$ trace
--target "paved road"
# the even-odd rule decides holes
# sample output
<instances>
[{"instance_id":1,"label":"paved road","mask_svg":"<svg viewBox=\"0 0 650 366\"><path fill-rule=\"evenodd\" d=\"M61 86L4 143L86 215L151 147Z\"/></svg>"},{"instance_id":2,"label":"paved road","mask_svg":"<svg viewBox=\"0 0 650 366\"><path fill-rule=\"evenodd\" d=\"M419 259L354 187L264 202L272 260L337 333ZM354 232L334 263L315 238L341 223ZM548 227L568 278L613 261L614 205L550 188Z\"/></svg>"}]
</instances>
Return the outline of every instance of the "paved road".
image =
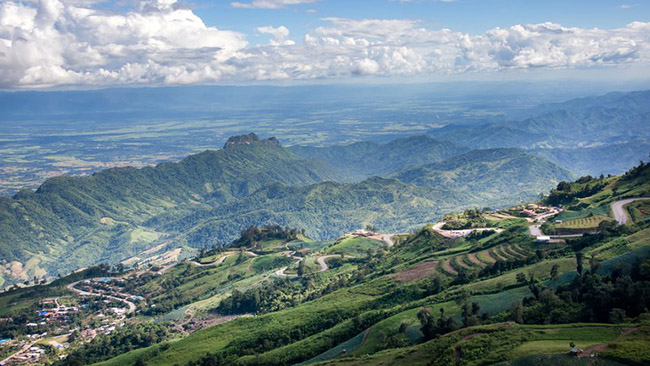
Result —
<instances>
[{"instance_id":1,"label":"paved road","mask_svg":"<svg viewBox=\"0 0 650 366\"><path fill-rule=\"evenodd\" d=\"M327 256L322 256L317 258L317 262L318 262L321 268L321 272L323 272L329 269L329 268L326 262L327 259L335 257L340 257L340 255L325 255Z\"/></svg>"},{"instance_id":2,"label":"paved road","mask_svg":"<svg viewBox=\"0 0 650 366\"><path fill-rule=\"evenodd\" d=\"M443 221L438 223L434 225L432 229L442 235L446 237L453 238L463 237L468 235L474 232L490 231L494 231L498 233L503 232L503 229L497 228L478 228L458 230L443 230L442 227L447 223Z\"/></svg>"},{"instance_id":3,"label":"paved road","mask_svg":"<svg viewBox=\"0 0 650 366\"><path fill-rule=\"evenodd\" d=\"M127 313L133 313L136 309L136 305L132 302L124 298L99 293L83 291L74 287L81 281L77 281L66 286L69 290L74 292L82 296L104 296L111 299L123 302L128 305L128 309ZM127 297L130 295L124 294L119 295Z\"/></svg>"},{"instance_id":4,"label":"paved road","mask_svg":"<svg viewBox=\"0 0 650 366\"><path fill-rule=\"evenodd\" d=\"M615 202L611 204L615 220L621 225L625 225L629 221L629 217L624 207L628 204L640 200L646 200L650 199L650 197L642 197L638 198L633 198L620 200ZM530 234L536 237L544 235L540 229L541 224L538 224L529 226ZM576 234L574 235L550 235L551 239L560 239L565 238L578 237L582 235ZM555 214L556 213L549 214L538 217L535 221L542 223L546 221L546 217L547 218Z\"/></svg>"},{"instance_id":5,"label":"paved road","mask_svg":"<svg viewBox=\"0 0 650 366\"><path fill-rule=\"evenodd\" d=\"M39 339L27 344L22 348L18 351L9 356L0 362L0 364L4 364L12 359L17 356L25 352L34 345L42 340L43 339Z\"/></svg>"},{"instance_id":6,"label":"paved road","mask_svg":"<svg viewBox=\"0 0 650 366\"><path fill-rule=\"evenodd\" d=\"M531 225L530 227L529 225L530 234L533 236L542 236L544 235L541 230L541 225Z\"/></svg>"},{"instance_id":7,"label":"paved road","mask_svg":"<svg viewBox=\"0 0 650 366\"><path fill-rule=\"evenodd\" d=\"M640 198L633 198L621 200L616 202L612 204L612 212L613 210L615 220L621 225L627 224L629 220L629 216L624 208L624 206L630 203L640 200L646 200L650 199L650 197L642 197Z\"/></svg>"},{"instance_id":8,"label":"paved road","mask_svg":"<svg viewBox=\"0 0 650 366\"><path fill-rule=\"evenodd\" d=\"M223 263L227 258L233 255L232 253L223 256L219 258L213 262L207 263L200 263L192 260L187 263L200 267L209 266L219 265Z\"/></svg>"},{"instance_id":9,"label":"paved road","mask_svg":"<svg viewBox=\"0 0 650 366\"><path fill-rule=\"evenodd\" d=\"M329 269L329 268L326 262L327 259L336 257L340 257L340 255L339 254L335 254L333 255L327 255L318 257L317 260L321 268L321 272L323 272ZM347 255L343 257L346 258L353 258L355 257Z\"/></svg>"},{"instance_id":10,"label":"paved road","mask_svg":"<svg viewBox=\"0 0 650 366\"><path fill-rule=\"evenodd\" d=\"M273 273L277 276L280 277L297 277L297 274L285 274L285 272L288 268L289 267L284 267Z\"/></svg>"}]
</instances>

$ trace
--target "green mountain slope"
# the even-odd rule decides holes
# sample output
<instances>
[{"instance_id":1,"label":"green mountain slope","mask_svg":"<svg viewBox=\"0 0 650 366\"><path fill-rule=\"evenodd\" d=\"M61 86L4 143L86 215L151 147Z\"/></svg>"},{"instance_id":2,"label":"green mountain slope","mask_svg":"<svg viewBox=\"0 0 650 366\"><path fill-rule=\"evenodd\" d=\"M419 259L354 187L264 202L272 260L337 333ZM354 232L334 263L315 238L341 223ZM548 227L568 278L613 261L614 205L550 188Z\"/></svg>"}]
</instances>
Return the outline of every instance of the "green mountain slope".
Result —
<instances>
[{"instance_id":1,"label":"green mountain slope","mask_svg":"<svg viewBox=\"0 0 650 366\"><path fill-rule=\"evenodd\" d=\"M465 207L473 202L468 195L451 191L405 184L395 179L387 179L375 177L356 184L327 182L303 187L292 187L276 184L266 187L243 199L208 211L198 212L163 226L164 230L182 233L189 243L202 243L214 239L218 241L226 241L239 233L239 229L254 224L268 224L275 223L285 226L304 228L309 236L317 240L334 238L344 233L360 229L369 223L384 231L401 231L413 228L423 222L434 220L455 207Z\"/></svg>"},{"instance_id":2,"label":"green mountain slope","mask_svg":"<svg viewBox=\"0 0 650 366\"><path fill-rule=\"evenodd\" d=\"M608 144L592 147L577 148L539 149L531 150L530 152L554 162L568 170L578 175L589 175L596 176L602 174L612 174L616 175L624 173L628 169L630 165L647 158L650 151L650 141L646 140L636 140L629 142Z\"/></svg>"},{"instance_id":3,"label":"green mountain slope","mask_svg":"<svg viewBox=\"0 0 650 366\"><path fill-rule=\"evenodd\" d=\"M110 334L101 334L91 341L82 340L61 351L69 355L56 365L88 364L129 366L314 365L363 365L494 364L592 364L591 356L582 361L566 356L573 341L580 349L598 353L597 365L638 365L650 363L647 347L650 298L650 210L629 206L631 221L623 226L604 225L596 233L549 243L536 242L525 220L513 220L522 210L517 207L479 215L510 222L502 232L475 233L461 238L445 237L430 224L410 234L395 235L390 242L351 234L334 241L313 242L298 234L262 239L247 248L216 248L173 266L113 273L106 266L30 289L16 289L0 294L0 315L13 318L0 324L0 335L15 337L30 331L24 319L32 320L44 297L67 295L65 302L91 302L90 298L75 296L64 285L87 278L98 277L96 289L116 288L135 302L135 315L124 320L128 326ZM278 211L276 200L286 202L285 210L325 215L334 204L353 209L365 204L401 207L398 202L418 193L423 188L393 179L374 178L360 184L322 183L299 188L273 184L242 200L261 195ZM566 213L576 214L650 192L650 164L642 164L621 177L584 178L572 183L563 183L549 195L568 194ZM175 332L161 342L133 334L147 333L152 323ZM388 185L408 193L382 196ZM93 327L93 320L63 326ZM89 305L83 316L95 319ZM46 330L66 334L53 324ZM252 210L260 204L252 201L249 206ZM359 200L362 188L368 193Z\"/></svg>"},{"instance_id":4,"label":"green mountain slope","mask_svg":"<svg viewBox=\"0 0 650 366\"><path fill-rule=\"evenodd\" d=\"M200 330L178 341L133 351L107 361L101 365L267 365L305 364L324 365L407 365L454 364L480 365L501 362L505 364L583 364L565 356L571 342L586 350L597 347L599 365L646 364L650 358L641 345L648 342L647 309L650 299L643 294L650 288L650 247L648 221L605 230L595 235L552 244L535 242L525 226L514 226L501 233L457 239L445 238L426 227L413 234L404 236L386 252L377 252L367 258L351 258L335 269L293 281L294 285L312 289L325 278L336 278L341 287L309 301L296 304L284 294L265 293L273 299L294 304L280 311L273 311ZM609 191L609 203L617 200L611 189L625 197L633 192L648 192L647 175L649 164L607 181L611 186L593 192L592 201ZM580 252L584 258L594 258L576 267L575 252ZM585 185L577 182L576 189Z\"/></svg>"},{"instance_id":5,"label":"green mountain slope","mask_svg":"<svg viewBox=\"0 0 650 366\"><path fill-rule=\"evenodd\" d=\"M47 180L37 191L21 191L12 198L0 198L0 256L7 262L25 262L32 258L38 258L41 267L54 274L109 260L113 261L129 256L151 244L133 241L133 231L151 230L146 221L160 214L184 215L204 205L217 206L245 196L273 182L299 186L338 178L338 172L324 163L304 160L280 146L264 143L252 144L244 143L245 147L235 143L223 150L205 152L190 156L177 163L165 163L141 169L119 168L102 171L87 177L58 177ZM32 272L17 278L29 279L38 273ZM165 233L151 233L156 237ZM39 277L44 273L39 269Z\"/></svg>"},{"instance_id":6,"label":"green mountain slope","mask_svg":"<svg viewBox=\"0 0 650 366\"><path fill-rule=\"evenodd\" d=\"M425 135L397 139L385 144L379 144L371 142L362 142L341 146L319 147L297 146L289 148L295 153L305 158L322 160L342 170L352 179L358 180L372 176L386 176L410 166L414 166L441 161L453 156L466 152L467 148L457 146L450 142L439 141Z\"/></svg>"},{"instance_id":7,"label":"green mountain slope","mask_svg":"<svg viewBox=\"0 0 650 366\"><path fill-rule=\"evenodd\" d=\"M181 219L164 224L160 230L167 232L179 232L193 246L213 240L227 241L237 234L236 228L257 224L278 224L304 228L309 236L318 240L327 239L371 225L388 232L411 230L425 222L433 221L456 208L481 207L499 207L528 201L556 186L558 182L570 179L572 174L545 160L516 149L475 150L441 162L407 170L394 177L398 179L371 178L358 183L335 183L329 182L300 187L291 187L278 184L266 187L242 199L211 210L196 212Z\"/></svg>"},{"instance_id":8,"label":"green mountain slope","mask_svg":"<svg viewBox=\"0 0 650 366\"><path fill-rule=\"evenodd\" d=\"M528 110L516 121L493 123L476 126L459 126L451 125L428 132L436 139L443 141L451 141L459 145L475 149L510 147L529 149L532 153L544 157L577 174L622 174L630 166L647 157L650 119L650 91L638 91L575 99L560 103L547 104Z\"/></svg>"},{"instance_id":9,"label":"green mountain slope","mask_svg":"<svg viewBox=\"0 0 650 366\"><path fill-rule=\"evenodd\" d=\"M526 201L569 177L567 173L547 162L515 150L502 149L468 153L442 161L447 156L463 150L424 136L398 140L385 145L357 145L351 147L360 158L353 165L366 173L387 173L400 167L423 162L438 161L402 173L395 179L372 178L355 184L324 182L346 175L322 160L306 160L280 146L276 139L261 140L252 134L231 138L225 149L193 155L177 163L166 163L142 169L129 168L111 169L86 177L59 177L48 180L36 192L22 191L13 198L0 200L0 250L5 260L3 276L9 283L63 272L103 262L114 263L130 258L141 258L141 252L162 245L159 249L185 251L230 241L236 237L240 229L252 225L277 224L303 228L315 239L332 239L370 224L387 231L404 231L433 220L454 209L476 206L502 206ZM336 149L331 152L330 160L335 161ZM368 146L379 149L368 153Z\"/></svg>"},{"instance_id":10,"label":"green mountain slope","mask_svg":"<svg viewBox=\"0 0 650 366\"><path fill-rule=\"evenodd\" d=\"M650 119L650 91L625 92L617 92L595 97L579 98L560 103L548 104L535 108L529 112L532 117L520 122L510 122L506 126L530 133L544 133L564 140L585 143L599 142L604 143L627 141L631 139L648 138L647 126Z\"/></svg>"},{"instance_id":11,"label":"green mountain slope","mask_svg":"<svg viewBox=\"0 0 650 366\"><path fill-rule=\"evenodd\" d=\"M445 141L453 141L463 146L476 149L515 147L522 147L533 146L541 142L548 141L550 138L546 131L532 133L502 124L495 123L493 124L474 126L460 126L450 125L439 129L433 130L430 133L434 138Z\"/></svg>"},{"instance_id":12,"label":"green mountain slope","mask_svg":"<svg viewBox=\"0 0 650 366\"><path fill-rule=\"evenodd\" d=\"M489 149L487 150L475 150L465 154L457 156L439 163L429 164L400 172L394 176L402 181L422 186L437 187L445 188L475 196L479 199L491 199L495 201L509 197L515 200L528 200L548 190L562 180L568 180L572 177L571 173L544 159L527 153L518 149Z\"/></svg>"}]
</instances>

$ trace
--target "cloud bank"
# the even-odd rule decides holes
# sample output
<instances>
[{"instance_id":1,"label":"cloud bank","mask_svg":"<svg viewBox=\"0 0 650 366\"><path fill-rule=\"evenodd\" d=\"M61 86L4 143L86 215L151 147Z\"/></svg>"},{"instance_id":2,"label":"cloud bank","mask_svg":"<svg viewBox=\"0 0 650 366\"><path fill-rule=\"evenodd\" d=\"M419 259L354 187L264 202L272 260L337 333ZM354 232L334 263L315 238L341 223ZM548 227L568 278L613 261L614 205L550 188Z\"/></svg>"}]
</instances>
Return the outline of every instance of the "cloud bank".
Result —
<instances>
[{"instance_id":1,"label":"cloud bank","mask_svg":"<svg viewBox=\"0 0 650 366\"><path fill-rule=\"evenodd\" d=\"M313 29L298 42L288 39L290 30L283 26L260 25L256 31L272 36L268 44L252 46L247 42L245 34L208 26L190 9L180 8L175 0L142 0L126 13L109 12L75 2L55 0L40 0L37 4L7 0L0 5L0 89L45 88L59 86L164 85L225 82L232 83L271 80L341 79L366 75L395 76L450 74L536 68L559 69L628 64L647 64L650 60L650 23L635 22L618 29L587 29L566 27L552 23L521 25L493 29L480 36L447 29L437 30L425 28L413 20L323 18L325 26ZM304 0L257 0L245 4L274 4L282 6Z\"/></svg>"}]
</instances>

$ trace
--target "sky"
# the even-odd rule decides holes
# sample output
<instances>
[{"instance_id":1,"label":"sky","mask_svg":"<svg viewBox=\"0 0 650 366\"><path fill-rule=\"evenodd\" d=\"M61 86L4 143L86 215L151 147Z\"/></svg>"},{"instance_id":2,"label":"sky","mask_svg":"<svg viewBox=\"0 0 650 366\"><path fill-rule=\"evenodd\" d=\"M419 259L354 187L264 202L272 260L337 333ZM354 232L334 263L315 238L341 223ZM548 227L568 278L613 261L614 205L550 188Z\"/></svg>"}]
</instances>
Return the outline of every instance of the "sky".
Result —
<instances>
[{"instance_id":1,"label":"sky","mask_svg":"<svg viewBox=\"0 0 650 366\"><path fill-rule=\"evenodd\" d=\"M265 0L0 0L0 90L208 84L282 84L349 82L354 83L407 81L558 79L575 78L596 79L650 79L650 1L561 0Z\"/></svg>"}]
</instances>

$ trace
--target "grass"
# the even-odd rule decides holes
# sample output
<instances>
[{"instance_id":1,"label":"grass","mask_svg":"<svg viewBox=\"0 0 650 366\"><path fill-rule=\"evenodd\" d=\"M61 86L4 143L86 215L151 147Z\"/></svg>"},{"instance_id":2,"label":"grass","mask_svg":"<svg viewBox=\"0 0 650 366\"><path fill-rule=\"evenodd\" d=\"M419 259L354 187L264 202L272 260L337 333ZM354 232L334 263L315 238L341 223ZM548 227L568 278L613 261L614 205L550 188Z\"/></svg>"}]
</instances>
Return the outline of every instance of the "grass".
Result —
<instances>
[{"instance_id":1,"label":"grass","mask_svg":"<svg viewBox=\"0 0 650 366\"><path fill-rule=\"evenodd\" d=\"M272 249L276 248L281 247L284 245L285 241L280 239L273 239L275 240L270 240L259 242L258 241L257 248L259 249L263 249L261 250L268 249Z\"/></svg>"},{"instance_id":2,"label":"grass","mask_svg":"<svg viewBox=\"0 0 650 366\"><path fill-rule=\"evenodd\" d=\"M577 211L566 210L558 214L553 220L559 220L568 221L588 217L591 215L594 216L605 216L609 217L611 210L610 205L606 204L595 208L590 208Z\"/></svg>"},{"instance_id":3,"label":"grass","mask_svg":"<svg viewBox=\"0 0 650 366\"><path fill-rule=\"evenodd\" d=\"M640 200L642 201L637 201L630 204L626 207L631 217L634 222L639 222L650 218L650 200Z\"/></svg>"},{"instance_id":4,"label":"grass","mask_svg":"<svg viewBox=\"0 0 650 366\"><path fill-rule=\"evenodd\" d=\"M363 237L353 236L347 236L334 245L325 250L327 254L338 254L343 253L347 255L357 256L366 255L369 250L376 251L385 247L387 245L382 241Z\"/></svg>"},{"instance_id":5,"label":"grass","mask_svg":"<svg viewBox=\"0 0 650 366\"><path fill-rule=\"evenodd\" d=\"M361 347L366 331L359 334L353 338L332 348L325 352L302 363L297 364L297 366L311 364L316 362L328 360L340 356L345 348L347 354L354 353Z\"/></svg>"},{"instance_id":6,"label":"grass","mask_svg":"<svg viewBox=\"0 0 650 366\"><path fill-rule=\"evenodd\" d=\"M574 341L577 348L582 349L612 341L618 337L621 332L621 328L609 326L597 327L592 327L569 328L551 328L543 330L538 330L533 333L532 340L521 345L513 350L510 356L513 358L518 358L533 354L556 354L568 352L570 342Z\"/></svg>"},{"instance_id":7,"label":"grass","mask_svg":"<svg viewBox=\"0 0 650 366\"><path fill-rule=\"evenodd\" d=\"M559 366L625 366L625 365L612 360L600 358L599 359L583 358L579 360L572 356L565 354L555 354L553 355L535 355L523 357L519 359L504 362L496 364L495 366L546 366L550 365Z\"/></svg>"},{"instance_id":8,"label":"grass","mask_svg":"<svg viewBox=\"0 0 650 366\"><path fill-rule=\"evenodd\" d=\"M496 277L466 285L465 288L474 292L483 292L503 288L517 284L516 277L517 273L533 273L536 278L544 280L550 278L550 271L553 266L557 264L559 267L559 273L563 273L575 269L576 264L574 258L560 258L558 259L546 260L521 269L514 270Z\"/></svg>"},{"instance_id":9,"label":"grass","mask_svg":"<svg viewBox=\"0 0 650 366\"><path fill-rule=\"evenodd\" d=\"M130 243L143 242L151 243L159 239L161 234L151 231L140 228L135 228L130 233Z\"/></svg>"},{"instance_id":10,"label":"grass","mask_svg":"<svg viewBox=\"0 0 650 366\"><path fill-rule=\"evenodd\" d=\"M541 326L535 325L519 325L511 323L501 323L463 329L428 342L405 348L384 350L371 355L363 355L359 354L319 363L316 365L338 365L342 366L365 365L404 365L423 366L433 364L487 365L494 364L503 366L514 365L588 365L619 366L617 362L600 358L596 360L586 358L579 362L573 357L568 359L569 343L573 341L580 348L614 342L626 326L602 324L574 324ZM643 343L630 341L625 352L637 350L641 352L637 359L641 365L648 359L643 356L647 353L640 349ZM462 361L458 363L457 355L462 355ZM627 341L616 342L621 345ZM607 353L611 358L613 354Z\"/></svg>"},{"instance_id":11,"label":"grass","mask_svg":"<svg viewBox=\"0 0 650 366\"><path fill-rule=\"evenodd\" d=\"M225 347L232 342L246 341L260 337L273 337L291 329L303 327L318 318L337 316L362 308L375 297L359 293L351 289L345 289L337 293L328 295L298 307L256 317L242 318L195 332L187 337L177 341L169 343L170 349L163 353L158 353L156 346L130 352L97 365L133 365L138 357L146 355L150 357L149 364L163 366L167 365L184 364L205 354ZM305 353L309 351L303 347L297 351ZM323 351L313 352L315 356Z\"/></svg>"},{"instance_id":12,"label":"grass","mask_svg":"<svg viewBox=\"0 0 650 366\"><path fill-rule=\"evenodd\" d=\"M595 255L600 259L603 260L611 259L637 249L650 246L650 229L645 229L626 237L618 237L613 239L601 246L591 251L590 254Z\"/></svg>"},{"instance_id":13,"label":"grass","mask_svg":"<svg viewBox=\"0 0 650 366\"><path fill-rule=\"evenodd\" d=\"M569 220L560 224L555 225L557 228L574 229L590 229L597 228L600 223L604 221L609 221L613 220L608 216L602 215L593 215Z\"/></svg>"}]
</instances>

